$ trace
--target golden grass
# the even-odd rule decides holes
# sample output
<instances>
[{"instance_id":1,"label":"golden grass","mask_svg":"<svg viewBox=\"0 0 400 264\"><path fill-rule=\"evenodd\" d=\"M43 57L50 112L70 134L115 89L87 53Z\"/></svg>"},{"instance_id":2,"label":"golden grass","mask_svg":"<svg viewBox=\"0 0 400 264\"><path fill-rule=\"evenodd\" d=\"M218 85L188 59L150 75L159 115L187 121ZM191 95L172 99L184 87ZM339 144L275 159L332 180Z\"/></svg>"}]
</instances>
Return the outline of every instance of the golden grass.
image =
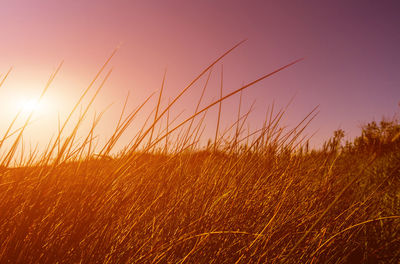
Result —
<instances>
[{"instance_id":1,"label":"golden grass","mask_svg":"<svg viewBox=\"0 0 400 264\"><path fill-rule=\"evenodd\" d=\"M237 120L228 130L234 130L231 136L219 127L222 101L240 92L254 84L298 62L291 63L224 96L221 82L219 99L200 109L200 104L214 65L241 43L240 43L212 63L162 110L161 105L165 75L153 113L128 146L117 155L112 155L113 148L143 107L150 101L151 95L132 112L126 113L127 98L114 133L98 153L94 153L93 141L95 128L102 115L97 115L88 134L80 144L76 144L77 131L110 72L106 76L82 112L72 131L67 137L62 137L65 127L105 68L115 52L108 59L75 105L66 121L59 125L59 134L43 153L32 152L18 168L8 167L22 141L22 136L31 116L22 128L14 129L12 122L0 142L0 149L13 133L17 138L2 156L0 174L0 263L398 263L400 256L399 186L400 160L399 141L394 136L389 148L379 152L355 144L339 150L334 137L323 150L309 150L305 139L301 139L304 129L317 113L315 107L295 128L288 130L282 129L280 124L286 109L276 111L271 107L261 128L253 132L243 133L246 120L250 112L243 114L239 104ZM194 113L176 125L169 115L169 110L184 93L207 72L208 76ZM205 112L218 103L219 107L218 120L214 142L202 150L197 147L201 136ZM60 68L50 78L45 92ZM176 141L170 141L174 132L178 134ZM161 120L166 120L165 128L160 127Z\"/></svg>"}]
</instances>

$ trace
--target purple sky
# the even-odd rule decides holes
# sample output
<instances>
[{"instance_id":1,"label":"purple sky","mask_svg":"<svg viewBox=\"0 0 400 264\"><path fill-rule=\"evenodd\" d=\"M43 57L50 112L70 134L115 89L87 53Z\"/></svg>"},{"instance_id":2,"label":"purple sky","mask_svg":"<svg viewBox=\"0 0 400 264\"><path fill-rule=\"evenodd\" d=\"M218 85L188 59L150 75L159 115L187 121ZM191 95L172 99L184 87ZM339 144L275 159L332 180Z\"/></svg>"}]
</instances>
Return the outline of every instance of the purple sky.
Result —
<instances>
[{"instance_id":1,"label":"purple sky","mask_svg":"<svg viewBox=\"0 0 400 264\"><path fill-rule=\"evenodd\" d=\"M261 126L267 107L274 101L277 107L284 107L292 97L296 94L283 125L293 126L318 104L320 112L306 133L311 134L318 130L313 143L318 144L332 135L334 129L343 128L348 139L358 135L360 124L399 114L400 88L400 1L315 1L241 1L233 0L173 1L130 1L126 0L96 1L4 0L0 9L0 23L2 27L0 73L5 74L9 67L13 66L12 74L0 90L0 105L2 113L1 133L8 124L10 115L9 104L16 98L15 94L39 94L48 77L62 59L66 62L49 93L53 105L61 107L50 112L65 111L74 102L113 49L121 43L121 48L111 63L114 70L95 107L99 112L110 103L115 103L104 117L97 133L108 136L128 90L131 94L131 107L137 105L148 95L159 88L164 70L168 69L164 105L169 97L174 96L212 61L236 43L244 39L249 39L223 61L225 94L267 73L296 59L304 57L304 61L246 90L243 95L243 107L247 110L255 99L255 108L249 120L250 127L254 129ZM189 115L193 110L194 98L198 98L204 79L176 106L175 111ZM237 111L238 95L222 103L223 127L231 123ZM221 63L214 68L210 85L204 104L218 97ZM212 138L215 127L215 111L210 111L205 133ZM57 125L50 122L55 117L43 117L42 131L44 124L52 134Z\"/></svg>"}]
</instances>

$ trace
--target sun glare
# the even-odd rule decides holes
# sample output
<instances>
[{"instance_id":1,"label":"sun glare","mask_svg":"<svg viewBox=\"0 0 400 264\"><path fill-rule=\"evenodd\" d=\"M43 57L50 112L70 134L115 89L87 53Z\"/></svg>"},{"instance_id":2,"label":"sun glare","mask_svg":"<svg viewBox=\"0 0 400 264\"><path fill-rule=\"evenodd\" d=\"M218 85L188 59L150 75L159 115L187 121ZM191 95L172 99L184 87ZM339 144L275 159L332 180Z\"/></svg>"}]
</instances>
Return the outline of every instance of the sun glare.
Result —
<instances>
[{"instance_id":1,"label":"sun glare","mask_svg":"<svg viewBox=\"0 0 400 264\"><path fill-rule=\"evenodd\" d=\"M45 106L44 102L40 101L37 99L28 98L24 98L19 101L17 105L18 109L20 110L22 114L29 114L34 113L38 114L44 112L45 110Z\"/></svg>"}]
</instances>

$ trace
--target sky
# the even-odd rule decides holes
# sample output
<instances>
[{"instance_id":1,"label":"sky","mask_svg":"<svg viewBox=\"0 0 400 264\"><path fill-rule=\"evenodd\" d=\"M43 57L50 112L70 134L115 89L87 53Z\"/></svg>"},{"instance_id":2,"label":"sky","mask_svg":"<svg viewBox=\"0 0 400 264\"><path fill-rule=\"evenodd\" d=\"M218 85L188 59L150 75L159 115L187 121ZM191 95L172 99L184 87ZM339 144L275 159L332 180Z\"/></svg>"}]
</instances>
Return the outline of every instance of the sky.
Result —
<instances>
[{"instance_id":1,"label":"sky","mask_svg":"<svg viewBox=\"0 0 400 264\"><path fill-rule=\"evenodd\" d=\"M63 119L107 58L115 48L119 48L106 70L113 70L94 105L93 111L100 112L107 108L96 132L103 138L111 135L126 97L129 91L128 105L131 110L152 93L160 89L164 72L167 71L164 95L161 105L165 107L169 99L177 95L186 85L219 56L242 40L248 39L214 67L202 106L219 97L222 70L224 95L296 59L305 58L301 62L246 89L243 93L241 111L247 111L254 104L247 126L253 130L262 126L267 108L274 104L276 109L284 107L294 97L281 126L293 127L317 105L319 113L305 132L316 147L331 136L336 129L344 129L348 140L358 135L363 124L373 120L379 121L383 117L390 118L400 113L400 50L400 1L353 0L326 1L208 0L199 1L169 0L131 1L127 0L97 1L3 0L0 9L1 40L0 45L0 73L3 77L12 66L12 71L0 90L0 136L4 133L18 109L40 94L49 77L63 60L63 65L43 100L42 112L38 109L33 123L29 128L25 137L30 142L44 144L57 132L58 118ZM173 115L189 116L193 112L205 81L203 76L178 102L171 111ZM240 97L236 95L222 103L222 128L227 128L236 118ZM218 106L208 112L204 137L214 137ZM152 110L158 97L154 96L152 103L135 122L132 129L138 128ZM130 140L128 135L121 142L121 146Z\"/></svg>"}]
</instances>

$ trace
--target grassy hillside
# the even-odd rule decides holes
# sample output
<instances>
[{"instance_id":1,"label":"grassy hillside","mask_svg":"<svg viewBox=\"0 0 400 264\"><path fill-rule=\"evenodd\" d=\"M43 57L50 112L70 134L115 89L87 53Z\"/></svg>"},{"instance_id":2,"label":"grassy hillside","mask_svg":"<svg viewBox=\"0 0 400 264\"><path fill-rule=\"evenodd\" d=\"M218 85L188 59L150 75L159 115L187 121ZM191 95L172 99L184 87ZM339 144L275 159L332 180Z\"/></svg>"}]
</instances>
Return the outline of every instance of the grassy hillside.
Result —
<instances>
[{"instance_id":1,"label":"grassy hillside","mask_svg":"<svg viewBox=\"0 0 400 264\"><path fill-rule=\"evenodd\" d=\"M0 142L0 147L14 133L15 139L8 150L1 149L0 194L0 263L399 263L400 257L400 126L397 121L372 122L364 127L361 135L352 142L342 143L343 131L336 131L333 137L317 150L309 150L307 141L302 139L302 131L313 117L314 111L290 131L281 130L280 121L285 111L271 112L262 127L254 133L243 134L243 129L248 113L240 116L232 128L233 134L224 138L216 137L204 148L197 148L202 126L201 114L226 98L250 86L253 82L203 108L197 108L194 115L177 125L172 126L168 120L164 129L154 130L167 114L174 101L162 110L159 99L147 126L134 136L131 144L117 155L111 155L113 147L137 114L136 110L121 116L114 134L99 153L94 153L92 144L93 128L82 143L76 144L77 129L67 136L62 136L64 126L60 127L59 136L51 142L44 153L27 153L21 166L14 168L9 167L16 154L26 125L13 131L12 124ZM81 126L89 103L75 127ZM179 136L173 141L168 137L177 131ZM80 99L71 114L82 104Z\"/></svg>"},{"instance_id":2,"label":"grassy hillside","mask_svg":"<svg viewBox=\"0 0 400 264\"><path fill-rule=\"evenodd\" d=\"M28 167L6 170L1 173L0 196L0 239L1 243L0 262L41 263L88 263L109 262L114 263L137 262L147 263L156 262L220 263L249 262L298 262L327 263L346 262L397 263L400 258L400 191L400 146L397 141L391 149L378 154L359 151L357 147L340 151L325 150L300 153L281 149L274 150L266 146L244 149L234 153L216 152L211 150L183 152L172 155L138 153L112 160L98 159L53 166Z\"/></svg>"}]
</instances>

